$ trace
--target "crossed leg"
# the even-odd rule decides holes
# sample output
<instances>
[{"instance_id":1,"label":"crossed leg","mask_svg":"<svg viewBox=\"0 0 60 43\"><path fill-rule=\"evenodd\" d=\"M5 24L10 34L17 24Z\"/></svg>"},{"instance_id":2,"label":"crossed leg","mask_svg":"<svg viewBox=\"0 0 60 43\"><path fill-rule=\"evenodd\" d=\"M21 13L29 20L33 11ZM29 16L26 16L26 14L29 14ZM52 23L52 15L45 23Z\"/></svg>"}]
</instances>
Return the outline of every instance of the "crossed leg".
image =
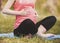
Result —
<instances>
[{"instance_id":1,"label":"crossed leg","mask_svg":"<svg viewBox=\"0 0 60 43\"><path fill-rule=\"evenodd\" d=\"M38 30L37 35L43 37L55 36L53 35L55 34L44 34L44 33L53 27L56 22L56 17L54 16L50 16L48 17L47 17L36 24L36 25L38 28Z\"/></svg>"},{"instance_id":2,"label":"crossed leg","mask_svg":"<svg viewBox=\"0 0 60 43\"><path fill-rule=\"evenodd\" d=\"M21 36L19 35L24 34L28 37L32 37L31 36L37 33L37 35L42 36L40 37L44 37L53 36L53 34L44 34L44 33L53 27L56 21L56 20L55 16L51 16L47 17L44 19L40 21L35 24L34 24L32 20L28 19L24 20L21 24L21 26L20 24L18 28L14 30L14 35L17 36Z\"/></svg>"}]
</instances>

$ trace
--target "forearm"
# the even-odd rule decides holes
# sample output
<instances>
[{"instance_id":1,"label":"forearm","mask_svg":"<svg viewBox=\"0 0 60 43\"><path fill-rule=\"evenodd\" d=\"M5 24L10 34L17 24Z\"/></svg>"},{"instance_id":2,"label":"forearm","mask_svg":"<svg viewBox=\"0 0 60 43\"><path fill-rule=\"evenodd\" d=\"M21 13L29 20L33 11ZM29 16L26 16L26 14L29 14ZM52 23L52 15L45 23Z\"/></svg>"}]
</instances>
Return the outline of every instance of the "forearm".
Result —
<instances>
[{"instance_id":1,"label":"forearm","mask_svg":"<svg viewBox=\"0 0 60 43\"><path fill-rule=\"evenodd\" d=\"M22 13L24 12L20 11L16 11L8 9L6 9L1 11L5 14L16 15L24 15Z\"/></svg>"}]
</instances>

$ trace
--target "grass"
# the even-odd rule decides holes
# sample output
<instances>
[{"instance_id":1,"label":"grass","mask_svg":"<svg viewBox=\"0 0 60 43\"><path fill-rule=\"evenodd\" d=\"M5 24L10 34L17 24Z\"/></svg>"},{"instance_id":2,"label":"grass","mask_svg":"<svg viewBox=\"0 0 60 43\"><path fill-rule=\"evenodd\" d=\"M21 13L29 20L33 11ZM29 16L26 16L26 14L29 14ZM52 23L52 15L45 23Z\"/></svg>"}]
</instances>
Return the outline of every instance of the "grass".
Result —
<instances>
[{"instance_id":1,"label":"grass","mask_svg":"<svg viewBox=\"0 0 60 43\"><path fill-rule=\"evenodd\" d=\"M11 38L13 39L9 38L4 38L0 37L0 43L60 43L60 40L59 42L60 39L53 40L48 40L40 38L37 36L32 37L34 38L28 39L22 37L20 38ZM7 18L4 18L4 16L0 15L0 33L8 33L13 31L13 26L15 19L15 17L13 16L7 16ZM60 25L60 23L59 25L60 20L58 19L54 27L50 29L47 33L49 33L60 34L60 28L59 30ZM42 18L46 16L40 16ZM40 20L40 19L39 18L39 20Z\"/></svg>"},{"instance_id":2,"label":"grass","mask_svg":"<svg viewBox=\"0 0 60 43\"><path fill-rule=\"evenodd\" d=\"M9 16L3 17L5 16L0 15L0 34L2 31L4 32L8 31L6 32L10 32L10 29L12 31L13 30L12 27L13 29L14 18L15 17L11 18L13 16ZM5 29L6 31L4 31Z\"/></svg>"},{"instance_id":3,"label":"grass","mask_svg":"<svg viewBox=\"0 0 60 43\"><path fill-rule=\"evenodd\" d=\"M6 38L0 37L0 43L60 43L60 39L52 40L48 40L40 38L37 36L32 37L34 38L29 39L21 37L22 38L11 38L13 39L9 38ZM13 31L13 26L15 21L15 17L10 15L4 16L1 14L0 15L0 33L8 33ZM60 8L59 6L58 8L58 13L56 17L57 17L57 21L53 28L52 28L46 33L49 33L60 34L60 14L59 16L60 12L59 14ZM47 12L45 8L45 11L42 10L43 13L39 13L41 12L41 5L45 0L44 1L42 0L41 1L39 0L36 5L36 9L38 12L40 18L37 19L40 20L46 17L46 16L50 16L50 14L48 14L48 10ZM3 5L5 3L4 1ZM7 0L5 0L5 1L6 1Z\"/></svg>"}]
</instances>

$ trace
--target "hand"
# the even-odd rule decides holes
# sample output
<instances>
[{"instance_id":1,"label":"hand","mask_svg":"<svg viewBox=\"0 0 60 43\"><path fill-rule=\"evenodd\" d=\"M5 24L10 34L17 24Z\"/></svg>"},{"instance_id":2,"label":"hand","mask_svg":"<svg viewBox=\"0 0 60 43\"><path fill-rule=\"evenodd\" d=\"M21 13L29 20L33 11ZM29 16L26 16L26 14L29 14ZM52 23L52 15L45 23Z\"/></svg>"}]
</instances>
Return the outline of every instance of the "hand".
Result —
<instances>
[{"instance_id":1,"label":"hand","mask_svg":"<svg viewBox=\"0 0 60 43\"><path fill-rule=\"evenodd\" d=\"M34 15L38 17L38 14L36 10L31 7L28 7L27 10L28 14L36 14Z\"/></svg>"},{"instance_id":2,"label":"hand","mask_svg":"<svg viewBox=\"0 0 60 43\"><path fill-rule=\"evenodd\" d=\"M25 15L28 13L23 9L20 11L20 14Z\"/></svg>"},{"instance_id":3,"label":"hand","mask_svg":"<svg viewBox=\"0 0 60 43\"><path fill-rule=\"evenodd\" d=\"M27 7L24 9L27 13L28 14L35 14L36 13L34 9L31 7Z\"/></svg>"}]
</instances>

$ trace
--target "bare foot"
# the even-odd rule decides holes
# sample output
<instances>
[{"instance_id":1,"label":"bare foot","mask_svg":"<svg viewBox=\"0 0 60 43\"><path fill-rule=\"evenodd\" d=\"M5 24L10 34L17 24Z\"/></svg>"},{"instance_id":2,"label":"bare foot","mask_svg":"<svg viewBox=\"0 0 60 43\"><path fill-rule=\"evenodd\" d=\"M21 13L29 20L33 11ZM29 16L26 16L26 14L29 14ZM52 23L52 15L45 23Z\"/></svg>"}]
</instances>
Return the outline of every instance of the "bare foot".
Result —
<instances>
[{"instance_id":1,"label":"bare foot","mask_svg":"<svg viewBox=\"0 0 60 43\"><path fill-rule=\"evenodd\" d=\"M53 34L43 34L40 36L46 38L49 37L53 37L55 35Z\"/></svg>"},{"instance_id":2,"label":"bare foot","mask_svg":"<svg viewBox=\"0 0 60 43\"><path fill-rule=\"evenodd\" d=\"M27 34L29 35L23 36L26 38L32 38L32 34Z\"/></svg>"}]
</instances>

